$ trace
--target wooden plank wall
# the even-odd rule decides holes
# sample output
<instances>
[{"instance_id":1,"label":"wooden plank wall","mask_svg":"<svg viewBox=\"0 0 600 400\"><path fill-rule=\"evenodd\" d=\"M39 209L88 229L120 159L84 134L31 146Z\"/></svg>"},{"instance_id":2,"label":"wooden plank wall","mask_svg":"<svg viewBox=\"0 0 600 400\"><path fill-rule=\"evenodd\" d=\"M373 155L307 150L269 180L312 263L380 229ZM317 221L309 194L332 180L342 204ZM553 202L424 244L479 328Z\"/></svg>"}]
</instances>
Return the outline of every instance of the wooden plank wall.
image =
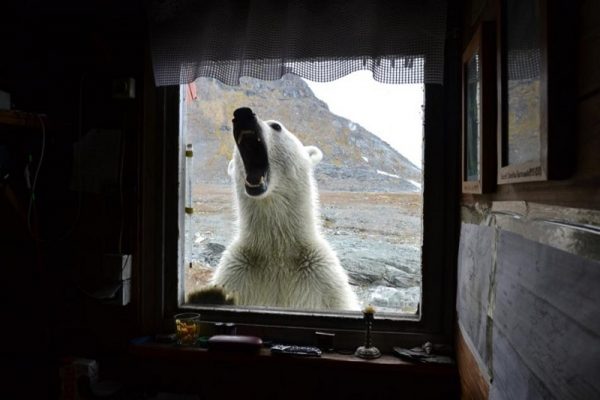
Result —
<instances>
[{"instance_id":1,"label":"wooden plank wall","mask_svg":"<svg viewBox=\"0 0 600 400\"><path fill-rule=\"evenodd\" d=\"M457 325L457 356L461 380L463 399L585 399L600 398L600 316L599 308L600 260L597 256L600 246L600 0L573 1L573 6L579 7L578 31L572 34L578 42L578 76L572 78L578 89L577 116L572 132L564 132L577 142L577 166L574 175L567 180L503 185L499 185L493 193L482 195L463 195L461 234L458 262ZM479 20L493 20L495 0L467 0L465 10L465 43ZM497 204L519 202L524 214L503 215L493 211ZM537 204L550 207L553 217L526 216L527 210ZM589 216L579 218L580 211Z\"/></svg>"},{"instance_id":2,"label":"wooden plank wall","mask_svg":"<svg viewBox=\"0 0 600 400\"><path fill-rule=\"evenodd\" d=\"M600 289L600 263L544 245L507 231L501 231L497 243L497 266L494 310L493 315L493 368L495 372L491 395L493 399L541 398L546 399L587 399L600 398L600 348L597 343L600 336ZM600 244L600 230L594 234Z\"/></svg>"},{"instance_id":3,"label":"wooden plank wall","mask_svg":"<svg viewBox=\"0 0 600 400\"><path fill-rule=\"evenodd\" d=\"M596 379L600 374L600 291L600 260L595 260L575 254L580 247L600 245L600 212L594 212L593 224L588 224L586 230L574 226L562 229L577 246L571 247L575 252L565 251L534 240L536 230L532 228L530 238L509 231L511 227L493 216L489 226L462 223L459 280L457 302L459 331L458 358L464 398L488 398L485 388L489 384L489 399L585 399L600 398L600 382ZM473 397L473 391L482 397ZM594 253L582 250L586 254Z\"/></svg>"},{"instance_id":4,"label":"wooden plank wall","mask_svg":"<svg viewBox=\"0 0 600 400\"><path fill-rule=\"evenodd\" d=\"M456 343L457 363L463 372L459 375L460 380L461 396L461 400L472 400L487 399L489 395L489 379L483 376L478 362L475 357L476 352L471 349L467 343L467 340L459 329L457 336Z\"/></svg>"},{"instance_id":5,"label":"wooden plank wall","mask_svg":"<svg viewBox=\"0 0 600 400\"><path fill-rule=\"evenodd\" d=\"M491 243L495 243L495 232L492 227L472 224L463 224L460 237L458 275L461 278L458 283L457 298L457 308L460 312L459 329L467 336L465 346L471 346L475 352L474 356L478 362L483 374L488 375L492 372L484 360L490 360L487 337L489 329L488 320L490 285L493 263L493 251Z\"/></svg>"}]
</instances>

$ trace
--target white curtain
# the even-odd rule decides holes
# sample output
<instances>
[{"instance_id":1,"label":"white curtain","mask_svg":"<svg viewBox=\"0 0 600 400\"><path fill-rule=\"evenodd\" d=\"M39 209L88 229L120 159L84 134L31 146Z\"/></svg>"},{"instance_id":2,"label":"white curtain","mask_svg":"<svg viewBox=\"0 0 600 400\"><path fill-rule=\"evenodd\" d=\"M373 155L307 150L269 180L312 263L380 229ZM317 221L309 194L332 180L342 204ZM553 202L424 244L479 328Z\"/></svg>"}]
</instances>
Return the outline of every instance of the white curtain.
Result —
<instances>
[{"instance_id":1,"label":"white curtain","mask_svg":"<svg viewBox=\"0 0 600 400\"><path fill-rule=\"evenodd\" d=\"M357 70L369 69L377 81L388 83L443 83L444 42L446 31L446 0L394 0L390 1L362 0L156 0L150 12L150 29L155 80L158 86L188 83L201 76L214 77L229 85L238 85L241 75L267 80L277 79L288 72L315 81L332 81Z\"/></svg>"}]
</instances>

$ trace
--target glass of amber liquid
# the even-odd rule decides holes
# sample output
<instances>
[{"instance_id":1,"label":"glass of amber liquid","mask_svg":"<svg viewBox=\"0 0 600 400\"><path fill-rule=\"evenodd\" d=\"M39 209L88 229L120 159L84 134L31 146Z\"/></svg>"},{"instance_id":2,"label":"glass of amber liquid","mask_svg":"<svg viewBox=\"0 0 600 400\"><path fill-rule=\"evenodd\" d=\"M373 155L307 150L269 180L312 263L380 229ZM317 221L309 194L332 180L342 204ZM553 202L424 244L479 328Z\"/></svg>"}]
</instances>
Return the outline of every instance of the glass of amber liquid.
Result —
<instances>
[{"instance_id":1,"label":"glass of amber liquid","mask_svg":"<svg viewBox=\"0 0 600 400\"><path fill-rule=\"evenodd\" d=\"M180 345L190 346L195 344L199 336L199 332L200 314L196 313L182 313L174 315L175 324L176 328L177 342Z\"/></svg>"}]
</instances>

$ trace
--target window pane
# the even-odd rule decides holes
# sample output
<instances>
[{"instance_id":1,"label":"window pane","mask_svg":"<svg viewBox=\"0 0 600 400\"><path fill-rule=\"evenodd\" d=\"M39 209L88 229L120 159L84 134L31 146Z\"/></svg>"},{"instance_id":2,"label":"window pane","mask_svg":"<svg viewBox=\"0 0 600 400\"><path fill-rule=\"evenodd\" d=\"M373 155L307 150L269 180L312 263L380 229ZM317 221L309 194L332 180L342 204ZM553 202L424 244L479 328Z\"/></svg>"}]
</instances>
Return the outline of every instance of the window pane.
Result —
<instances>
[{"instance_id":1,"label":"window pane","mask_svg":"<svg viewBox=\"0 0 600 400\"><path fill-rule=\"evenodd\" d=\"M476 52L469 61L466 67L466 135L466 147L465 151L466 155L466 172L465 176L467 181L480 181L480 165L481 165L479 144L480 140L481 101L480 96L480 75L479 56Z\"/></svg>"},{"instance_id":2,"label":"window pane","mask_svg":"<svg viewBox=\"0 0 600 400\"><path fill-rule=\"evenodd\" d=\"M541 62L541 17L538 2L534 0L509 0L504 3L506 42L507 73L508 137L508 165L518 164L540 160L541 154Z\"/></svg>"},{"instance_id":3,"label":"window pane","mask_svg":"<svg viewBox=\"0 0 600 400\"><path fill-rule=\"evenodd\" d=\"M323 152L323 159L314 169L319 195L321 232L337 255L361 306L372 303L380 311L399 313L416 313L421 295L422 194L423 85L386 85L375 82L368 72L360 71L339 80L328 83L313 83L293 75L286 75L279 81L264 81L243 77L239 87L227 86L214 79L200 78L195 83L197 98L192 100L188 86L181 86L186 96L182 108L184 143L193 146L194 158L186 167L186 180L189 184L192 199L184 201L186 206L191 202L194 212L185 216L185 252L182 276L186 293L203 288L209 284L223 252L236 235L236 214L232 184L227 171L235 149L232 127L233 111L240 107L250 107L261 120L277 120L306 146L316 146Z\"/></svg>"}]
</instances>

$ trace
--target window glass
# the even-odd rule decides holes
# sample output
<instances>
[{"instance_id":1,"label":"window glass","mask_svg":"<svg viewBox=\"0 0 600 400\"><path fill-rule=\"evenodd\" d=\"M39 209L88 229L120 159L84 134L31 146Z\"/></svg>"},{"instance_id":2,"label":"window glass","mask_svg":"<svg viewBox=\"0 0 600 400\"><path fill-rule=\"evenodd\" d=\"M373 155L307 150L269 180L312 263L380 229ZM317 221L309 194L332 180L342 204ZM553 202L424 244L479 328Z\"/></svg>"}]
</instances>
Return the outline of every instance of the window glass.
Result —
<instances>
[{"instance_id":1,"label":"window glass","mask_svg":"<svg viewBox=\"0 0 600 400\"><path fill-rule=\"evenodd\" d=\"M322 235L338 258L360 307L371 304L381 312L410 314L417 313L421 297L423 106L424 92L423 85L391 85L374 82L369 72L359 71L330 83L314 83L290 74L277 81L263 81L251 78L242 78L239 86L232 87L210 78L199 78L192 86L182 85L182 123L184 147L192 157L185 157L184 219L183 258L180 275L185 296L210 285L224 252L239 233L240 225L234 200L236 196L227 166L237 150L232 121L234 110L248 106L260 120L276 120L305 146L316 146L322 153L322 159L313 167L319 198L317 219ZM270 171L281 167L279 162L273 161L269 164ZM273 288L259 288L261 294Z\"/></svg>"}]
</instances>

